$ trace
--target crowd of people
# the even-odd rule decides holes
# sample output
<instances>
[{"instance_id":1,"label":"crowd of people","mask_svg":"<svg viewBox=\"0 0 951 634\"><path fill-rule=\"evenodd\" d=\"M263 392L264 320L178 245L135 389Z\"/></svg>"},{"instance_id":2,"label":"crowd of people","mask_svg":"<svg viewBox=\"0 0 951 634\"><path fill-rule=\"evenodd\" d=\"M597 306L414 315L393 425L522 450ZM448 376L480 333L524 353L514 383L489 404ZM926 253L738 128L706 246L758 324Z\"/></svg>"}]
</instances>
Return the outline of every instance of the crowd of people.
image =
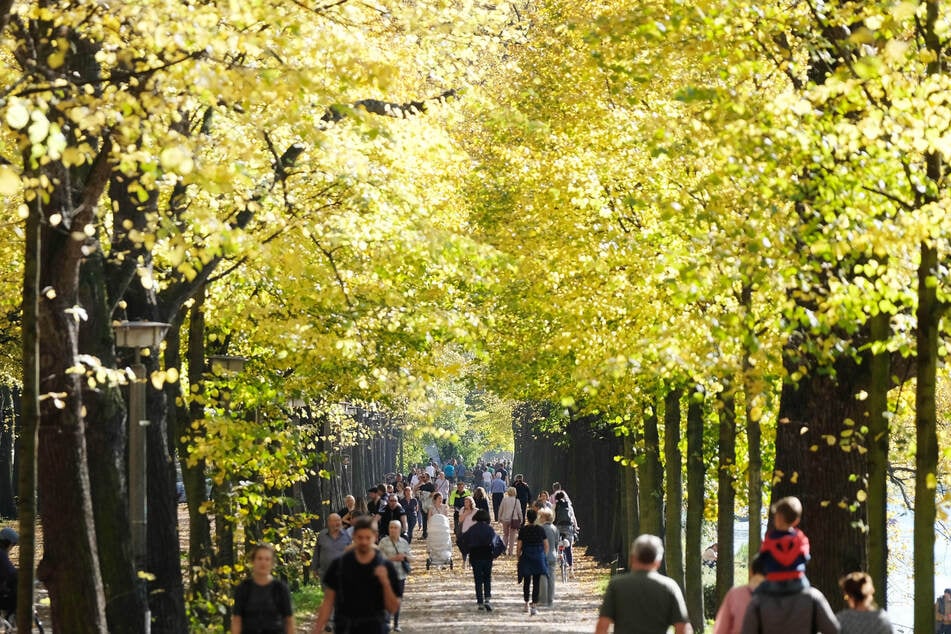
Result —
<instances>
[{"instance_id":1,"label":"crowd of people","mask_svg":"<svg viewBox=\"0 0 951 634\"><path fill-rule=\"evenodd\" d=\"M558 483L534 497L522 474L510 476L505 464L467 472L457 463L448 463L441 469L434 463L414 470L407 478L397 475L368 490L365 496L346 496L344 507L328 516L325 528L319 533L311 564L325 595L312 632L343 631L350 633L400 631L400 604L412 563L411 540L435 540L438 527L454 531L462 569L471 571L477 610L492 611L492 561L501 556L515 557L525 613L533 616L555 600L555 566L560 555L571 569L571 545L580 530L569 496ZM823 594L809 583L804 571L810 558L809 538L798 528L803 508L797 497L781 498L771 507L772 521L759 553L751 561L749 583L732 589L725 597L716 616L713 634L754 634L779 631L790 634L888 634L894 631L886 613L875 605L873 583L868 574L858 571L844 576L839 584L848 608L835 614ZM676 634L690 634L692 629L680 587L659 572L664 550L660 538L644 534L632 543L628 573L611 578L601 604L596 633L606 634L613 625L615 632L662 633L673 627ZM269 634L289 634L295 630L286 585L272 577L273 550L263 545L252 550L252 575L236 592L232 634L254 631ZM935 605L936 631L943 633L951 630L951 589L947 589Z\"/></svg>"},{"instance_id":2,"label":"crowd of people","mask_svg":"<svg viewBox=\"0 0 951 634\"><path fill-rule=\"evenodd\" d=\"M310 570L319 580L325 596L312 631L374 632L400 631L400 603L413 565L410 544L415 539L427 540L427 565L444 562L434 551L453 548L448 533L452 531L462 570L472 572L476 609L492 612L492 561L501 556L515 557L524 600L524 612L534 617L540 607L552 607L555 595L555 565L561 552L571 566L571 547L580 529L569 496L558 483L534 497L522 474L511 475L510 462L482 463L469 470L456 458L441 464L435 461L415 467L409 474L387 474L381 483L368 489L364 495L346 495L343 507L327 516L324 528L318 533ZM236 592L232 633L255 632L284 634L294 627L285 585L270 574L274 551L265 546L252 552L252 575ZM454 555L446 551L450 567ZM445 545L441 543L445 526Z\"/></svg>"}]
</instances>

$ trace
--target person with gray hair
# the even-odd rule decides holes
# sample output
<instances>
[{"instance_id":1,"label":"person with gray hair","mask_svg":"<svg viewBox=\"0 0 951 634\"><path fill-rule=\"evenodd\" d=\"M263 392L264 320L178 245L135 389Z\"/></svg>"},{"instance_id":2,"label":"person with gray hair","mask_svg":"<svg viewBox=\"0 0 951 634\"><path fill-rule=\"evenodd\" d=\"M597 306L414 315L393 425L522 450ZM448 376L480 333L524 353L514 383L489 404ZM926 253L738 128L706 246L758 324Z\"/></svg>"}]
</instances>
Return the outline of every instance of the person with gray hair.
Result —
<instances>
[{"instance_id":1,"label":"person with gray hair","mask_svg":"<svg viewBox=\"0 0 951 634\"><path fill-rule=\"evenodd\" d=\"M629 561L630 572L612 578L605 592L595 632L599 634L607 634L613 623L615 632L630 634L665 634L672 625L676 634L692 634L693 630L689 620L685 603L681 590L674 581L658 572L664 552L662 540L654 535L641 535L632 543Z\"/></svg>"},{"instance_id":2,"label":"person with gray hair","mask_svg":"<svg viewBox=\"0 0 951 634\"><path fill-rule=\"evenodd\" d=\"M387 525L388 535L380 540L379 547L382 554L393 563L397 573L398 582L394 589L396 596L402 599L405 589L406 579L410 571L411 552L409 543L400 535L404 524L399 520L391 520ZM392 615L393 619L393 631L400 632L399 619L400 613L398 608Z\"/></svg>"}]
</instances>

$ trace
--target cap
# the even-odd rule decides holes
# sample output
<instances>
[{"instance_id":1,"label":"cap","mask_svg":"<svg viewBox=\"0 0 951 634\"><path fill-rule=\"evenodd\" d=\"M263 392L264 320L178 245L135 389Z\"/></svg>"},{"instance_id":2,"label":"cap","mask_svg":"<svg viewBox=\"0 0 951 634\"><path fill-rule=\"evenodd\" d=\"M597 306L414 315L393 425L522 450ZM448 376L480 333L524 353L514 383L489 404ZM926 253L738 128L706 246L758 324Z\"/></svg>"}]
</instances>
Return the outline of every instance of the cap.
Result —
<instances>
[{"instance_id":1,"label":"cap","mask_svg":"<svg viewBox=\"0 0 951 634\"><path fill-rule=\"evenodd\" d=\"M5 541L11 544L17 544L19 539L18 533L12 528L7 527L0 530L0 541Z\"/></svg>"}]
</instances>

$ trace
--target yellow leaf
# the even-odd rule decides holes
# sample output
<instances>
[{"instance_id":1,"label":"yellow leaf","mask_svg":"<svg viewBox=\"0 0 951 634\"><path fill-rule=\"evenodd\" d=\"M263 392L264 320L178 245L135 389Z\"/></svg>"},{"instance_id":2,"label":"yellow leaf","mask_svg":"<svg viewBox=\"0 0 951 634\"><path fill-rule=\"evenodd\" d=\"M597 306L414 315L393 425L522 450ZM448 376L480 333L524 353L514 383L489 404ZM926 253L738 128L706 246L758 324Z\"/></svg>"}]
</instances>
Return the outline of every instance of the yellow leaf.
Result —
<instances>
[{"instance_id":1,"label":"yellow leaf","mask_svg":"<svg viewBox=\"0 0 951 634\"><path fill-rule=\"evenodd\" d=\"M7 165L0 165L0 195L13 195L19 190L21 182L18 173L11 167Z\"/></svg>"}]
</instances>

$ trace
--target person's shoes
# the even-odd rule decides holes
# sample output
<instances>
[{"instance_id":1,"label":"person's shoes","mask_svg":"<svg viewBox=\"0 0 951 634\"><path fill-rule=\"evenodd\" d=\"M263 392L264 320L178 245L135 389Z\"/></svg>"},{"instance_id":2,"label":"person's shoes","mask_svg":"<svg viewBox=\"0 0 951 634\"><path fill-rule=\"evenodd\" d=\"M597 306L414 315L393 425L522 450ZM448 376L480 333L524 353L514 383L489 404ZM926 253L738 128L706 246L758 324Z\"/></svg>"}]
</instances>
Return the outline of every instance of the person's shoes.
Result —
<instances>
[{"instance_id":1,"label":"person's shoes","mask_svg":"<svg viewBox=\"0 0 951 634\"><path fill-rule=\"evenodd\" d=\"M392 630L392 631L396 632L400 632L401 630L402 629L398 626L394 626Z\"/></svg>"},{"instance_id":2,"label":"person's shoes","mask_svg":"<svg viewBox=\"0 0 951 634\"><path fill-rule=\"evenodd\" d=\"M479 603L477 607L477 608L479 611L483 611L486 609L484 605L481 603Z\"/></svg>"},{"instance_id":3,"label":"person's shoes","mask_svg":"<svg viewBox=\"0 0 951 634\"><path fill-rule=\"evenodd\" d=\"M537 611L535 606L533 604L530 609L530 615L533 616L537 615Z\"/></svg>"},{"instance_id":4,"label":"person's shoes","mask_svg":"<svg viewBox=\"0 0 951 634\"><path fill-rule=\"evenodd\" d=\"M529 605L527 602L524 604L523 611L524 613L528 613L529 611Z\"/></svg>"},{"instance_id":5,"label":"person's shoes","mask_svg":"<svg viewBox=\"0 0 951 634\"><path fill-rule=\"evenodd\" d=\"M487 600L484 605L484 609L488 612L491 612L493 609L491 605Z\"/></svg>"}]
</instances>

